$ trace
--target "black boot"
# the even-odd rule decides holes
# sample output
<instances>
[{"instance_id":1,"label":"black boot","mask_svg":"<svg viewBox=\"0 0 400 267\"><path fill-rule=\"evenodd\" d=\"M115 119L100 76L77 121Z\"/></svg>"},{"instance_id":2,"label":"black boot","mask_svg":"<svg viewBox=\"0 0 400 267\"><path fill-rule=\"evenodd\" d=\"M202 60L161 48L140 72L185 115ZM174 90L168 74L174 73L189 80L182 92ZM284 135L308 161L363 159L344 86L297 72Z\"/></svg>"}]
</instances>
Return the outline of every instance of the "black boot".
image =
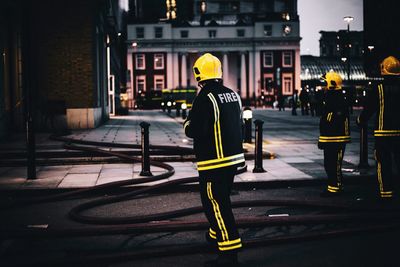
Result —
<instances>
[{"instance_id":1,"label":"black boot","mask_svg":"<svg viewBox=\"0 0 400 267\"><path fill-rule=\"evenodd\" d=\"M214 248L218 249L216 248L218 247L217 245L217 240L210 237L208 230L205 234L205 238L208 244Z\"/></svg>"},{"instance_id":2,"label":"black boot","mask_svg":"<svg viewBox=\"0 0 400 267\"><path fill-rule=\"evenodd\" d=\"M204 266L205 267L240 267L240 264L238 260L237 252L235 251L232 251L228 252L219 252L219 253L218 257L214 260L210 261L207 261Z\"/></svg>"}]
</instances>

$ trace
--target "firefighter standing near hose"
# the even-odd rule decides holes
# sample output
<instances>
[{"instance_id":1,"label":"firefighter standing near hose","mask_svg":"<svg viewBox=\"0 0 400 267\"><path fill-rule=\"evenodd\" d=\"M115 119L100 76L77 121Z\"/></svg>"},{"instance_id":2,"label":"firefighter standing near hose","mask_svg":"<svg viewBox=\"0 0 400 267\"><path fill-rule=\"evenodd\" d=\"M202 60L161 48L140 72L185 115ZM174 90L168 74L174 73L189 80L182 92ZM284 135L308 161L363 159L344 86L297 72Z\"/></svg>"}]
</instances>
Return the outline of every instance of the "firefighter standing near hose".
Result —
<instances>
[{"instance_id":1,"label":"firefighter standing near hose","mask_svg":"<svg viewBox=\"0 0 400 267\"><path fill-rule=\"evenodd\" d=\"M324 150L324 165L328 178L328 183L326 189L321 193L321 197L337 196L342 190L342 164L346 143L350 142L349 121L349 117L348 110L342 88L342 79L340 75L332 71L326 73L322 78L326 83L325 97L323 111L320 120L320 135L318 145L319 148Z\"/></svg>"},{"instance_id":2,"label":"firefighter standing near hose","mask_svg":"<svg viewBox=\"0 0 400 267\"><path fill-rule=\"evenodd\" d=\"M218 58L207 53L197 59L193 67L194 76L201 89L194 101L188 117L184 124L185 133L188 137L193 138L198 170L201 200L207 218L210 224L210 228L206 235L207 241L218 248L218 256L216 260L206 263L206 266L238 266L237 253L242 244L232 211L230 197L234 176L239 165L243 165L245 161L242 146L242 138L241 101L239 95L232 90L222 85L222 76L221 63Z\"/></svg>"},{"instance_id":3,"label":"firefighter standing near hose","mask_svg":"<svg viewBox=\"0 0 400 267\"><path fill-rule=\"evenodd\" d=\"M363 111L357 119L357 124L360 126L366 125L370 117L376 113L376 120L374 132L375 142L375 156L380 199L384 200L393 198L394 194L394 187L392 173L392 155L394 159L394 164L397 168L397 170L400 174L400 124L398 104L400 97L400 61L391 55L381 62L381 74L384 78L383 82L378 84L367 96L367 101Z\"/></svg>"}]
</instances>

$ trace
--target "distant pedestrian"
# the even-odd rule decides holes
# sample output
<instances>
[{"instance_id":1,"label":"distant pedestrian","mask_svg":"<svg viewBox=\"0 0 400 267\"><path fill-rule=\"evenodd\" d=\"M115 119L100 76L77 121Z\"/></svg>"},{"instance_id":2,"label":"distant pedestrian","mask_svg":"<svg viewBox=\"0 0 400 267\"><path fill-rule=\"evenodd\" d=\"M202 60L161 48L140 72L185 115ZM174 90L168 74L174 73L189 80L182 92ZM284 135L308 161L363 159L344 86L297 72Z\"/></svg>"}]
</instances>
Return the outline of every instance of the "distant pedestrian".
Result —
<instances>
[{"instance_id":1,"label":"distant pedestrian","mask_svg":"<svg viewBox=\"0 0 400 267\"><path fill-rule=\"evenodd\" d=\"M277 98L278 104L278 108L280 112L282 110L285 111L285 104L284 106L285 97L281 94L283 93L279 93Z\"/></svg>"},{"instance_id":2,"label":"distant pedestrian","mask_svg":"<svg viewBox=\"0 0 400 267\"><path fill-rule=\"evenodd\" d=\"M346 143L350 142L349 119L348 109L342 91L342 79L340 75L334 72L327 72L322 78L326 81L325 103L320 121L320 135L318 145L319 148L324 150L324 165L328 178L327 188L321 193L321 197L337 196L342 190L342 166L343 156L345 151Z\"/></svg>"},{"instance_id":3,"label":"distant pedestrian","mask_svg":"<svg viewBox=\"0 0 400 267\"><path fill-rule=\"evenodd\" d=\"M317 113L316 112L317 101L315 93L314 88L311 88L309 95L310 111L311 116L313 116Z\"/></svg>"},{"instance_id":4,"label":"distant pedestrian","mask_svg":"<svg viewBox=\"0 0 400 267\"><path fill-rule=\"evenodd\" d=\"M303 88L301 91L299 96L301 108L301 114L304 115L308 115L309 113L309 98L308 89Z\"/></svg>"},{"instance_id":5,"label":"distant pedestrian","mask_svg":"<svg viewBox=\"0 0 400 267\"><path fill-rule=\"evenodd\" d=\"M242 107L241 100L238 94L222 84L222 74L221 63L218 58L207 53L197 59L193 68L195 78L201 90L194 101L188 118L184 123L185 132L188 137L193 138L198 171L201 199L205 214L210 224L209 230L206 234L206 240L218 249L218 259L207 263L206 266L238 266L238 259L237 254L242 245L231 207L230 195L237 167L245 162L242 146L242 124L241 115Z\"/></svg>"},{"instance_id":6,"label":"distant pedestrian","mask_svg":"<svg viewBox=\"0 0 400 267\"><path fill-rule=\"evenodd\" d=\"M298 96L296 88L293 92L292 98L291 101L292 115L296 116L297 114L297 110Z\"/></svg>"},{"instance_id":7,"label":"distant pedestrian","mask_svg":"<svg viewBox=\"0 0 400 267\"><path fill-rule=\"evenodd\" d=\"M366 125L370 117L376 113L376 120L374 133L375 139L375 150L376 168L379 187L379 193L380 199L392 199L394 195L394 184L392 170L392 164L396 166L400 174L400 126L399 111L400 87L400 61L396 58L391 56L384 59L381 63L381 74L384 78L383 82L378 84L367 96L366 104L363 111L357 119L357 124L361 126Z\"/></svg>"}]
</instances>

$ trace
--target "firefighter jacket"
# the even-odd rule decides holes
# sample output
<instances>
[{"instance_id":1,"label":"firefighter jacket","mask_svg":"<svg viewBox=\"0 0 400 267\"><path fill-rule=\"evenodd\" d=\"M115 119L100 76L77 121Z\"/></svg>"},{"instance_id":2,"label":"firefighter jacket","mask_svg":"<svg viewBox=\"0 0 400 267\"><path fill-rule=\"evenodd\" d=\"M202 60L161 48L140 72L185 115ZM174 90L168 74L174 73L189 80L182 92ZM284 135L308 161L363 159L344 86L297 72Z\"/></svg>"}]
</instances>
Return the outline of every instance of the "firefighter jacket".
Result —
<instances>
[{"instance_id":1,"label":"firefighter jacket","mask_svg":"<svg viewBox=\"0 0 400 267\"><path fill-rule=\"evenodd\" d=\"M241 100L238 94L230 89L225 87L220 83L216 81L209 81L203 87L195 99L188 117L184 124L185 134L189 137L194 139L194 150L196 155L198 171L206 171L231 166L242 165L245 161L242 146Z\"/></svg>"},{"instance_id":2,"label":"firefighter jacket","mask_svg":"<svg viewBox=\"0 0 400 267\"><path fill-rule=\"evenodd\" d=\"M374 135L377 138L387 139L387 138L399 140L400 138L399 102L400 98L400 79L397 77L385 77L384 81L376 87L368 94L366 104L362 112L357 120L357 124L366 124L369 118L376 113L376 117Z\"/></svg>"},{"instance_id":3,"label":"firefighter jacket","mask_svg":"<svg viewBox=\"0 0 400 267\"><path fill-rule=\"evenodd\" d=\"M342 90L328 90L325 95L324 104L324 108L320 120L320 133L318 145L319 148L324 149L327 145L334 144L344 144L350 142L349 117L349 113L348 108L346 104L345 97Z\"/></svg>"}]
</instances>

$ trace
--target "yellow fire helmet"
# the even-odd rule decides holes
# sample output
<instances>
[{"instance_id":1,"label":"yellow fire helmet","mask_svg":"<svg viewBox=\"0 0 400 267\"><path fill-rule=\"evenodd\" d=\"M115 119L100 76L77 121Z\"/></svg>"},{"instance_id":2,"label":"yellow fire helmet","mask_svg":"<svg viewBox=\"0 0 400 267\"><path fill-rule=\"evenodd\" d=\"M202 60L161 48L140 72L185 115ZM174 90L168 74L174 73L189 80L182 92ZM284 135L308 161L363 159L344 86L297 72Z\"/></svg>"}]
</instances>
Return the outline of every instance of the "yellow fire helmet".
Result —
<instances>
[{"instance_id":1,"label":"yellow fire helmet","mask_svg":"<svg viewBox=\"0 0 400 267\"><path fill-rule=\"evenodd\" d=\"M222 79L222 73L221 64L220 60L216 57L209 53L206 53L197 59L193 67L194 76L197 82L201 82L206 80L215 79Z\"/></svg>"},{"instance_id":2,"label":"yellow fire helmet","mask_svg":"<svg viewBox=\"0 0 400 267\"><path fill-rule=\"evenodd\" d=\"M392 56L388 56L390 57L387 57L382 61L380 65L381 69L381 75L400 75L400 63L398 59Z\"/></svg>"},{"instance_id":3,"label":"yellow fire helmet","mask_svg":"<svg viewBox=\"0 0 400 267\"><path fill-rule=\"evenodd\" d=\"M342 78L338 73L331 71L328 72L322 76L322 78L327 84L327 89L332 90L341 90L342 88Z\"/></svg>"}]
</instances>

